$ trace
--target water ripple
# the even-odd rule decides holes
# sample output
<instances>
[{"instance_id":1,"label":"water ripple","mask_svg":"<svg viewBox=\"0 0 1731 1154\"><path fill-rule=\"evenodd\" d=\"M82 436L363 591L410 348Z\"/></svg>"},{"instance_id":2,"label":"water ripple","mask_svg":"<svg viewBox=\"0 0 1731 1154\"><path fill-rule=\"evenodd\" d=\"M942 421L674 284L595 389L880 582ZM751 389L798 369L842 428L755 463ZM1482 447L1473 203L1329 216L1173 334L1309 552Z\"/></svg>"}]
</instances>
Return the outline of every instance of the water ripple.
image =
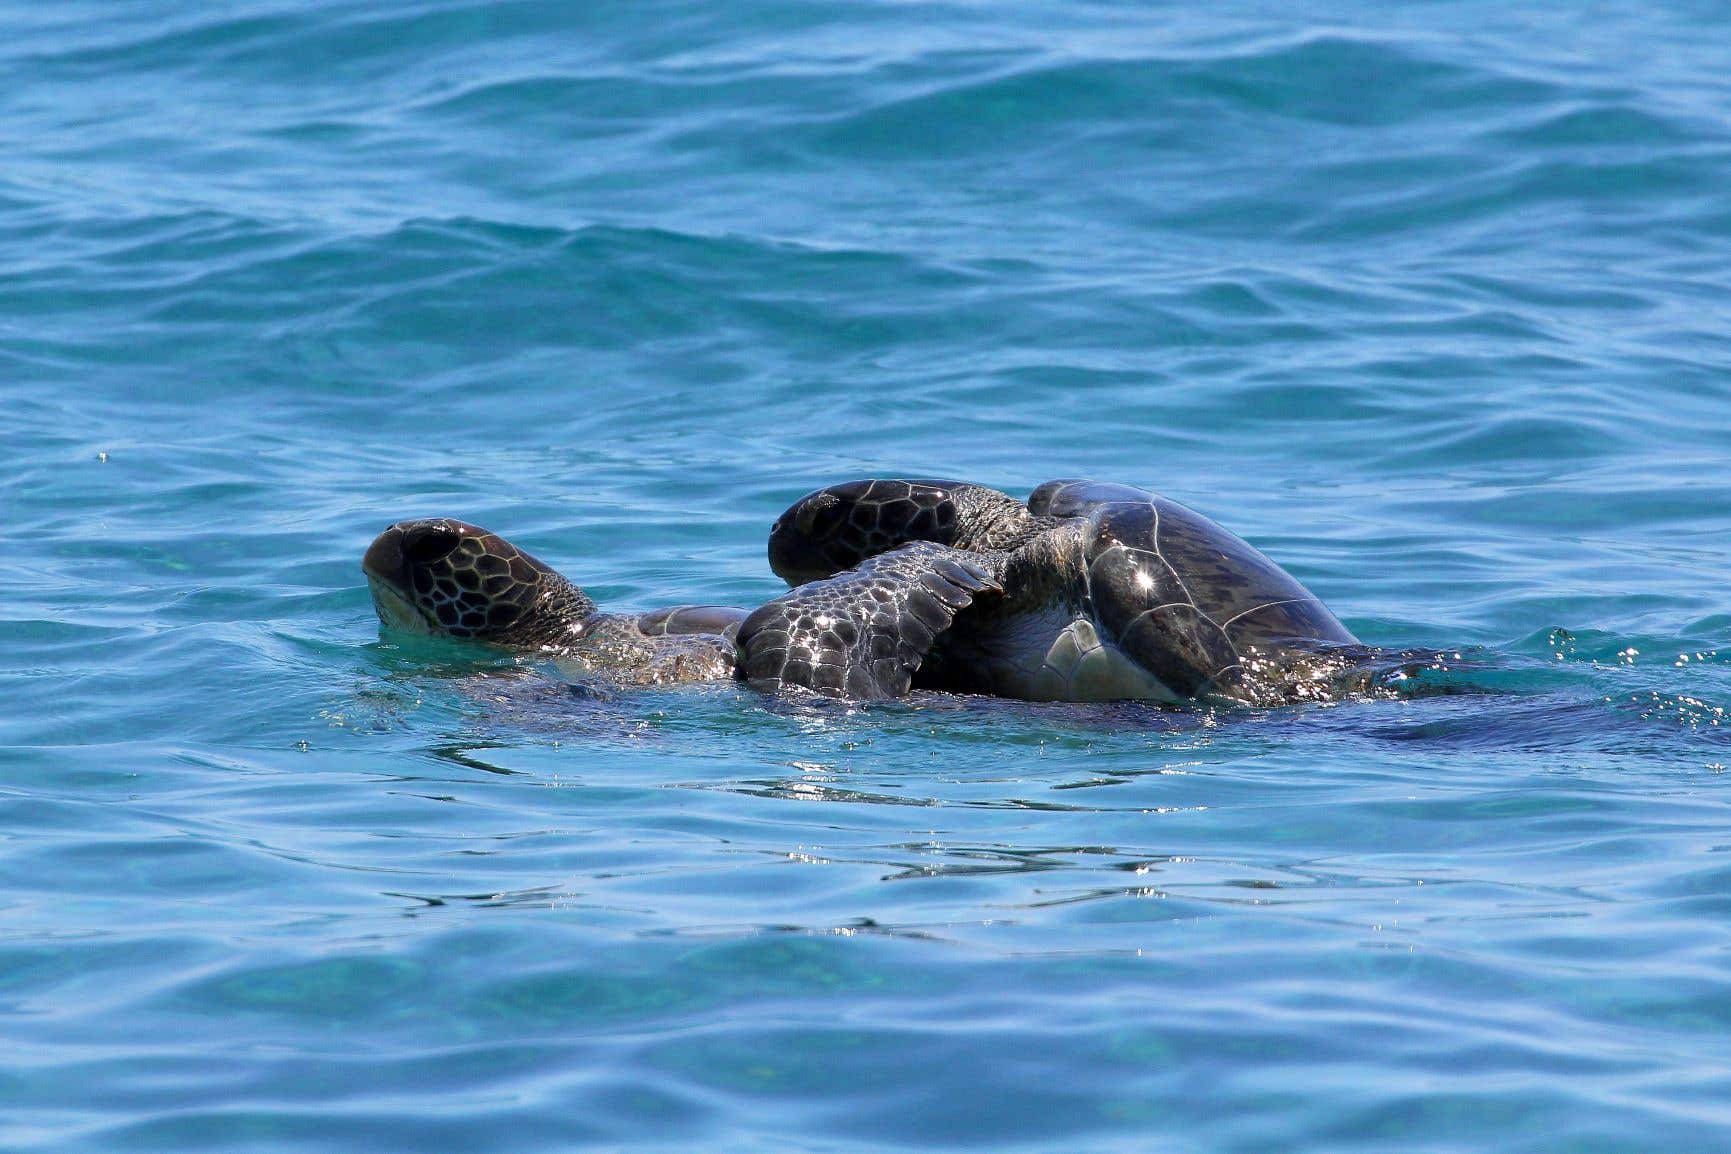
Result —
<instances>
[{"instance_id":1,"label":"water ripple","mask_svg":"<svg viewBox=\"0 0 1731 1154\"><path fill-rule=\"evenodd\" d=\"M1723 15L1697 4L1330 6L1298 17L1277 6L689 4L454 0L22 5L1 0L0 91L1 478L0 635L0 1147L22 1150L1034 1150L1716 1150L1726 1129L1731 617L1725 609L1731 359ZM1011 703L927 693L881 709L767 702L740 688L577 695L544 665L379 635L356 566L367 539L399 516L449 512L507 531L614 607L769 598L763 536L776 513L818 483L868 473L963 475L1022 490L1056 475L1147 483L1218 518L1280 559L1371 643L1460 650L1460 667L1397 699L1271 711Z\"/></svg>"}]
</instances>

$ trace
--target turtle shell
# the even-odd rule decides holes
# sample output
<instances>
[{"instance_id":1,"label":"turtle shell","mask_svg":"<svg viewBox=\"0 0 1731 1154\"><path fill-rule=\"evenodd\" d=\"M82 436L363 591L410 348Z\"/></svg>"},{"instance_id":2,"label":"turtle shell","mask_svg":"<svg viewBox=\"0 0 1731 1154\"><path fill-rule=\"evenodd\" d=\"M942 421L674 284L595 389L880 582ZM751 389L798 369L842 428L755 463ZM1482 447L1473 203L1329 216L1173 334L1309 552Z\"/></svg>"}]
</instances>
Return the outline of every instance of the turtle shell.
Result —
<instances>
[{"instance_id":1,"label":"turtle shell","mask_svg":"<svg viewBox=\"0 0 1731 1154\"><path fill-rule=\"evenodd\" d=\"M1083 545L1088 594L1098 628L1179 694L1198 694L1255 654L1304 644L1351 645L1357 640L1321 602L1288 573L1240 538L1194 510L1154 494L1142 493L1140 500L1125 500L1127 486L1091 486L1092 494L1071 483L1044 497L1054 516L1085 514Z\"/></svg>"}]
</instances>

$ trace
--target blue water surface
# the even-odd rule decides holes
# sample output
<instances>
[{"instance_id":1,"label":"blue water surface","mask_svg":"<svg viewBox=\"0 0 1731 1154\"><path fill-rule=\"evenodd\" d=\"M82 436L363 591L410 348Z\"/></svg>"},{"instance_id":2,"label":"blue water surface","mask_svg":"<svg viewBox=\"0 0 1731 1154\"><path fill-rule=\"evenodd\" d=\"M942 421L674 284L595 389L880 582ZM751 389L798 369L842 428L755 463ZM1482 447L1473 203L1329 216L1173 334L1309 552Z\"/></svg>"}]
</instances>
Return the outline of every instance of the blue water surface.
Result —
<instances>
[{"instance_id":1,"label":"blue water surface","mask_svg":"<svg viewBox=\"0 0 1731 1154\"><path fill-rule=\"evenodd\" d=\"M1237 4L558 0L0 0L0 1135L6 1151L553 1151L1690 1152L1731 1144L1731 15L1703 1ZM778 708L733 685L574 701L539 667L380 634L356 565L370 536L399 516L451 513L511 535L617 609L774 596L763 547L772 517L807 489L859 475L938 473L1016 489L1077 474L1148 485L1207 512L1287 565L1369 643L1475 648L1489 692L1258 711L1024 705L938 696L867 710Z\"/></svg>"}]
</instances>

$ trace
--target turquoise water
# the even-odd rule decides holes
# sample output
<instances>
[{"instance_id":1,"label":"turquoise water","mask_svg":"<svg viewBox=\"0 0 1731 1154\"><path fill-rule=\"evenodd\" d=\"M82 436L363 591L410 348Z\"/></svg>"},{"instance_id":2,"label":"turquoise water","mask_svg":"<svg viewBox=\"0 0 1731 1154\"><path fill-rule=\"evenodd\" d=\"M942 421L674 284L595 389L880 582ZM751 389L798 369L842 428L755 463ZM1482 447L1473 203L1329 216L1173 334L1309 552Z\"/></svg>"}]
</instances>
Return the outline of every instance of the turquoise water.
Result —
<instances>
[{"instance_id":1,"label":"turquoise water","mask_svg":"<svg viewBox=\"0 0 1731 1154\"><path fill-rule=\"evenodd\" d=\"M1640 1152L1721 1149L1731 1139L1731 217L1731 20L1706 3L1307 5L950 4L248 0L226 4L0 2L0 524L0 1149L23 1151L568 1151ZM733 686L572 701L538 669L380 637L356 564L369 537L396 517L448 512L506 532L618 608L771 597L762 544L775 513L815 485L871 474L949 474L1021 490L1066 474L1144 483L1209 513L1283 562L1371 643L1477 648L1489 694L1231 713L925 699L865 711L776 709Z\"/></svg>"}]
</instances>

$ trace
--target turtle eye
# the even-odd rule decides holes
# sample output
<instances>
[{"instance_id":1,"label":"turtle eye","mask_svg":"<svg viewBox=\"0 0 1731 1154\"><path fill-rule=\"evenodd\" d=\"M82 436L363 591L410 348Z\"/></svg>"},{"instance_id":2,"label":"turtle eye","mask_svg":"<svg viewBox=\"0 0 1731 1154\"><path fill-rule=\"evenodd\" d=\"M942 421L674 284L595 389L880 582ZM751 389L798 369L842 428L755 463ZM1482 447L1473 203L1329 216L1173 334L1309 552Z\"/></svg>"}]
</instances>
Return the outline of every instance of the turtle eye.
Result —
<instances>
[{"instance_id":1,"label":"turtle eye","mask_svg":"<svg viewBox=\"0 0 1731 1154\"><path fill-rule=\"evenodd\" d=\"M449 555L457 546L461 535L442 526L420 526L406 532L402 545L403 556L408 562L425 565L441 560Z\"/></svg>"}]
</instances>

